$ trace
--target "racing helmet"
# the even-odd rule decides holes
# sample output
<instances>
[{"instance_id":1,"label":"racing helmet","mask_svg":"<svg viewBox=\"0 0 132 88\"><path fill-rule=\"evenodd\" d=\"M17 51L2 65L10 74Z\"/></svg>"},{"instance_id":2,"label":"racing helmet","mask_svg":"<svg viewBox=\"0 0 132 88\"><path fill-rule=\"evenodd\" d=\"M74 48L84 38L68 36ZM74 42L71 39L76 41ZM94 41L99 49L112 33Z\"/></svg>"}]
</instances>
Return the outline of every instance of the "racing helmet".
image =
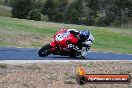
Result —
<instances>
[{"instance_id":1,"label":"racing helmet","mask_svg":"<svg viewBox=\"0 0 132 88\"><path fill-rule=\"evenodd\" d=\"M90 32L87 30L81 30L79 33L80 39L83 41L87 40L89 36Z\"/></svg>"}]
</instances>

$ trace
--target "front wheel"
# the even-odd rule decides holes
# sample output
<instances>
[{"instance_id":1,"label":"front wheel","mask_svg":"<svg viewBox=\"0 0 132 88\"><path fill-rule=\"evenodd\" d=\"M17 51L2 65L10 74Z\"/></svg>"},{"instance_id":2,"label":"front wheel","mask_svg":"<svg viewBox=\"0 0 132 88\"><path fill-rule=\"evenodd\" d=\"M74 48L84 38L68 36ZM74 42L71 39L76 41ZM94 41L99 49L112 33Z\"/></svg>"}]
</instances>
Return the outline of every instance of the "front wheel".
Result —
<instances>
[{"instance_id":1,"label":"front wheel","mask_svg":"<svg viewBox=\"0 0 132 88\"><path fill-rule=\"evenodd\" d=\"M51 47L50 44L48 44L44 46L38 51L38 55L41 57L44 57L49 55L50 53L51 55L51 50L50 52Z\"/></svg>"}]
</instances>

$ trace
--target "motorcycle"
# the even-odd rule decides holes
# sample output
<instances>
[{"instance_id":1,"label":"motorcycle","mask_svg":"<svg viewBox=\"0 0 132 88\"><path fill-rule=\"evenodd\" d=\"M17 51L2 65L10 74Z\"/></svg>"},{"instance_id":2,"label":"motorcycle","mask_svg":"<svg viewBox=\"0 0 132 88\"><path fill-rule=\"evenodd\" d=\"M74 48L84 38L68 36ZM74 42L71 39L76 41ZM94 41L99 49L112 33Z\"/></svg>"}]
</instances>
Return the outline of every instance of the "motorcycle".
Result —
<instances>
[{"instance_id":1,"label":"motorcycle","mask_svg":"<svg viewBox=\"0 0 132 88\"><path fill-rule=\"evenodd\" d=\"M81 55L81 57L85 58L84 57L84 53L85 55L88 50L88 48L86 47L82 47L78 46L78 41L79 41L77 37L78 36L76 36L68 31L67 29L63 29L57 32L56 33L54 36L54 41L53 41L48 44L44 46L38 51L38 55L41 57L43 57L47 56L51 54L56 55L66 56L75 57Z\"/></svg>"}]
</instances>

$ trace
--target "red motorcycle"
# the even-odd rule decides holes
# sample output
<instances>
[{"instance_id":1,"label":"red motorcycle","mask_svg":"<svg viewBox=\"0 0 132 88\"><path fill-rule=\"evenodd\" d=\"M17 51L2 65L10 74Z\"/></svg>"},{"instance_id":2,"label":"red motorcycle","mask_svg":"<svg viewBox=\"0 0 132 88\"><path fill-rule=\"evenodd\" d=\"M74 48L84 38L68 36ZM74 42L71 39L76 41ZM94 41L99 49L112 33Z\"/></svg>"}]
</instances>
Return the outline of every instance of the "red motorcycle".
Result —
<instances>
[{"instance_id":1,"label":"red motorcycle","mask_svg":"<svg viewBox=\"0 0 132 88\"><path fill-rule=\"evenodd\" d=\"M53 41L46 45L41 48L38 53L39 56L42 57L48 56L49 54L58 55L66 56L75 57L81 55L82 49L82 47L78 46L78 41L79 41L77 37L73 34L71 33L66 29L63 29L59 31L54 35L54 41ZM70 49L69 47L70 45Z\"/></svg>"}]
</instances>

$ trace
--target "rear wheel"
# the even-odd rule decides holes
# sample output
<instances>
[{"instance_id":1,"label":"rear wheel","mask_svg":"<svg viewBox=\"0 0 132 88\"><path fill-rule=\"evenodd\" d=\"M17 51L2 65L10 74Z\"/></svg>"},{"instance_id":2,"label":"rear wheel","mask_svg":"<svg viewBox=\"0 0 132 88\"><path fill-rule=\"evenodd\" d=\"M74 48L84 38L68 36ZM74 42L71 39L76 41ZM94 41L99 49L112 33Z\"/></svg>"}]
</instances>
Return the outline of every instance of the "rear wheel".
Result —
<instances>
[{"instance_id":1,"label":"rear wheel","mask_svg":"<svg viewBox=\"0 0 132 88\"><path fill-rule=\"evenodd\" d=\"M38 54L40 57L44 57L49 55L50 53L51 55L51 50L50 52L51 47L50 44L48 44L44 46L39 50Z\"/></svg>"},{"instance_id":2,"label":"rear wheel","mask_svg":"<svg viewBox=\"0 0 132 88\"><path fill-rule=\"evenodd\" d=\"M70 58L74 58L78 55L75 53L78 53L74 50L72 50L69 55Z\"/></svg>"},{"instance_id":3,"label":"rear wheel","mask_svg":"<svg viewBox=\"0 0 132 88\"><path fill-rule=\"evenodd\" d=\"M72 55L72 54L68 56L71 58L75 58L76 56L77 55Z\"/></svg>"}]
</instances>

